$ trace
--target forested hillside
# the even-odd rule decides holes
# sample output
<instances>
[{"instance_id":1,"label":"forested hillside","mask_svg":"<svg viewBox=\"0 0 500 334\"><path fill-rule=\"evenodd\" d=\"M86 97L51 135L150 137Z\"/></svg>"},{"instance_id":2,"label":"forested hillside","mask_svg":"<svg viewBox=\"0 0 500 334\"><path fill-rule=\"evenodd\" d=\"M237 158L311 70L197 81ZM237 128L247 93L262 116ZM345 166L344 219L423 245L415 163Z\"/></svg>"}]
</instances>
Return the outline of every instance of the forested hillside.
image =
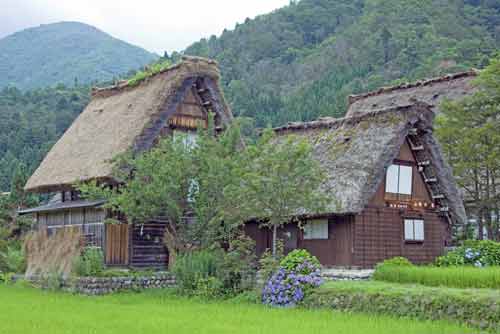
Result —
<instances>
[{"instance_id":1,"label":"forested hillside","mask_svg":"<svg viewBox=\"0 0 500 334\"><path fill-rule=\"evenodd\" d=\"M226 95L232 105L234 114L254 118L257 126L275 125L294 120L311 120L323 115L339 116L344 114L347 94L369 90L396 81L414 80L475 67L481 68L500 45L500 2L496 0L303 0L293 1L286 7L236 26L233 31L226 31L218 38L214 36L200 41L187 48L186 54L205 56L217 59L221 64Z\"/></svg>"},{"instance_id":2,"label":"forested hillside","mask_svg":"<svg viewBox=\"0 0 500 334\"><path fill-rule=\"evenodd\" d=\"M0 93L0 191L8 191L11 186L13 175L17 174L22 178L26 178L38 165L43 157L89 101L89 89L85 87L66 88L65 86L60 85L54 88L47 88L35 90L24 93L15 88L4 88Z\"/></svg>"},{"instance_id":3,"label":"forested hillside","mask_svg":"<svg viewBox=\"0 0 500 334\"><path fill-rule=\"evenodd\" d=\"M15 33L0 40L0 89L7 86L14 86L20 89L30 89L55 85L61 83L72 86L76 82L80 84L87 84L93 82L111 80L127 72L144 66L158 57L141 48L129 44L113 37L91 26L76 22L61 22L28 29Z\"/></svg>"}]
</instances>

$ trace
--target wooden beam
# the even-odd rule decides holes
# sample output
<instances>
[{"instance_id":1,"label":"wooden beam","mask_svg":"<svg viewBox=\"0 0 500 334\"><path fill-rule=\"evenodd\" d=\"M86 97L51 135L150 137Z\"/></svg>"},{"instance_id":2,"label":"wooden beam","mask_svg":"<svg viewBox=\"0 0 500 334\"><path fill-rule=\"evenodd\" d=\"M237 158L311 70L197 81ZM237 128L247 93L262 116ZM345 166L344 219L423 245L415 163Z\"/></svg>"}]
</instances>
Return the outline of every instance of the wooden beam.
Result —
<instances>
[{"instance_id":1,"label":"wooden beam","mask_svg":"<svg viewBox=\"0 0 500 334\"><path fill-rule=\"evenodd\" d=\"M423 160L425 161L421 161L417 162L417 165L420 166L429 166L430 164L430 160Z\"/></svg>"}]
</instances>

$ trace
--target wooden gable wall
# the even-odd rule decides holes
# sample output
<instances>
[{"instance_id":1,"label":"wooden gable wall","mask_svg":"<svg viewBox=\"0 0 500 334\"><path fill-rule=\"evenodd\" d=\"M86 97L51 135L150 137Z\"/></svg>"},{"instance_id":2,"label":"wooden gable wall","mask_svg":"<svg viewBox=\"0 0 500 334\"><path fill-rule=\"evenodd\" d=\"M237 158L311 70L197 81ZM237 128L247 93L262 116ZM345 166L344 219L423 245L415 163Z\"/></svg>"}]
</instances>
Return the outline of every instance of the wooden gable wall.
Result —
<instances>
[{"instance_id":1,"label":"wooden gable wall","mask_svg":"<svg viewBox=\"0 0 500 334\"><path fill-rule=\"evenodd\" d=\"M431 198L427 187L421 174L418 170L417 163L413 154L407 141L406 140L401 148L399 153L394 162L412 166L412 173L413 177L412 186L412 200L419 202L433 203ZM385 190L386 178L384 177L369 205L372 206L386 206L386 197Z\"/></svg>"},{"instance_id":2,"label":"wooden gable wall","mask_svg":"<svg viewBox=\"0 0 500 334\"><path fill-rule=\"evenodd\" d=\"M169 126L172 127L179 128L187 130L195 130L201 125L205 127L207 126L208 116L207 112L203 106L200 98L195 90L194 86L187 93L182 103L180 103L175 113L169 120Z\"/></svg>"},{"instance_id":3,"label":"wooden gable wall","mask_svg":"<svg viewBox=\"0 0 500 334\"><path fill-rule=\"evenodd\" d=\"M363 212L355 216L353 228L353 264L362 267L372 267L385 259L397 256L403 256L415 263L429 263L444 252L444 248L450 237L450 232L446 221L431 206L423 207L416 207L412 205L397 207L390 207L385 193L385 176L377 191ZM423 202L432 203L430 195L421 173L419 173L417 163L407 141L402 146L394 162L413 166L412 196L410 202L415 203ZM424 220L424 226L425 240L419 244L404 241L404 218L416 218Z\"/></svg>"}]
</instances>

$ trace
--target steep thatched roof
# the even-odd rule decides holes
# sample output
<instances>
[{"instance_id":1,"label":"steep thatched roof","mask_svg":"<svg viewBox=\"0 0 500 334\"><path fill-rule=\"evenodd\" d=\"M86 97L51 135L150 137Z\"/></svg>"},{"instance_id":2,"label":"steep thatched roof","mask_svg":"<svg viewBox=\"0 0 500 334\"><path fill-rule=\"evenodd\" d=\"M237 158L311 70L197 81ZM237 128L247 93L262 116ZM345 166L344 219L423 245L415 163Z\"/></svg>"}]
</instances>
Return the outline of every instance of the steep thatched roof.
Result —
<instances>
[{"instance_id":1,"label":"steep thatched roof","mask_svg":"<svg viewBox=\"0 0 500 334\"><path fill-rule=\"evenodd\" d=\"M150 147L166 125L170 116L174 113L188 91L201 80L209 93L211 105L225 125L233 118L218 84L220 76L216 62L202 58L185 57L182 62L146 79L138 85L133 87L124 84L93 90L91 102L52 148L25 186L25 190L43 192L52 191L71 186L76 182L94 179L112 179L113 158L131 149L142 150Z\"/></svg>"},{"instance_id":2,"label":"steep thatched roof","mask_svg":"<svg viewBox=\"0 0 500 334\"><path fill-rule=\"evenodd\" d=\"M318 160L327 174L327 180L323 186L323 190L335 195L326 213L335 213L340 214L361 212L374 195L384 178L387 168L397 156L400 149L411 129L417 128L435 170L443 191L447 198L453 220L460 223L465 221L465 211L450 169L443 159L439 145L432 133L432 123L434 114L429 105L422 103L418 103L410 105L381 110L365 112L358 116L339 119L326 118L306 123L292 123L274 130L281 136L295 135L301 138L307 138L313 147L314 158Z\"/></svg>"},{"instance_id":3,"label":"steep thatched roof","mask_svg":"<svg viewBox=\"0 0 500 334\"><path fill-rule=\"evenodd\" d=\"M471 83L478 73L475 69L470 71L453 74L413 83L407 83L390 87L383 87L378 90L358 95L353 95L349 96L349 106L346 116L355 116L363 113L381 109L407 105L420 101L429 104L434 111L438 112L438 105L445 99L455 100L471 94L476 90Z\"/></svg>"}]
</instances>

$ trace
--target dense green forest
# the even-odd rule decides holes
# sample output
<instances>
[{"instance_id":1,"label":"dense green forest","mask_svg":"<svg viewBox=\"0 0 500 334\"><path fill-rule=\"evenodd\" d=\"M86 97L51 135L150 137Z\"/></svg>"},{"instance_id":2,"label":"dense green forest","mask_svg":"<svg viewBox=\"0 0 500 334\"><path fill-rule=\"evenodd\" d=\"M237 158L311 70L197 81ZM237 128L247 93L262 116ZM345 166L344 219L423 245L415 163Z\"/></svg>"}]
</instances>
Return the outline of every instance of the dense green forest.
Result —
<instances>
[{"instance_id":1,"label":"dense green forest","mask_svg":"<svg viewBox=\"0 0 500 334\"><path fill-rule=\"evenodd\" d=\"M87 84L93 82L111 80L130 70L138 68L147 64L157 58L157 56L142 49L117 39L91 26L82 23L72 22L61 22L28 29L15 33L0 40L0 89L7 86L14 86L20 89L30 89L51 86L61 83L68 85L74 85L75 81L81 84Z\"/></svg>"},{"instance_id":2,"label":"dense green forest","mask_svg":"<svg viewBox=\"0 0 500 334\"><path fill-rule=\"evenodd\" d=\"M219 61L222 69L226 95L237 115L250 117L255 120L257 126L274 125L296 120L310 120L322 116L342 116L346 109L346 98L347 94L369 90L396 81L408 81L467 69L471 67L483 68L490 56L500 47L500 2L496 0L304 0L291 2L289 6L238 25L231 31L225 30L220 37L213 36L195 43L186 49L185 53L215 58Z\"/></svg>"},{"instance_id":3,"label":"dense green forest","mask_svg":"<svg viewBox=\"0 0 500 334\"><path fill-rule=\"evenodd\" d=\"M14 173L21 173L23 178L29 175L38 165L45 154L87 104L89 100L89 87L80 87L68 88L62 85L51 88L46 88L23 92L15 88L5 88L0 91L0 190L9 191Z\"/></svg>"}]
</instances>

